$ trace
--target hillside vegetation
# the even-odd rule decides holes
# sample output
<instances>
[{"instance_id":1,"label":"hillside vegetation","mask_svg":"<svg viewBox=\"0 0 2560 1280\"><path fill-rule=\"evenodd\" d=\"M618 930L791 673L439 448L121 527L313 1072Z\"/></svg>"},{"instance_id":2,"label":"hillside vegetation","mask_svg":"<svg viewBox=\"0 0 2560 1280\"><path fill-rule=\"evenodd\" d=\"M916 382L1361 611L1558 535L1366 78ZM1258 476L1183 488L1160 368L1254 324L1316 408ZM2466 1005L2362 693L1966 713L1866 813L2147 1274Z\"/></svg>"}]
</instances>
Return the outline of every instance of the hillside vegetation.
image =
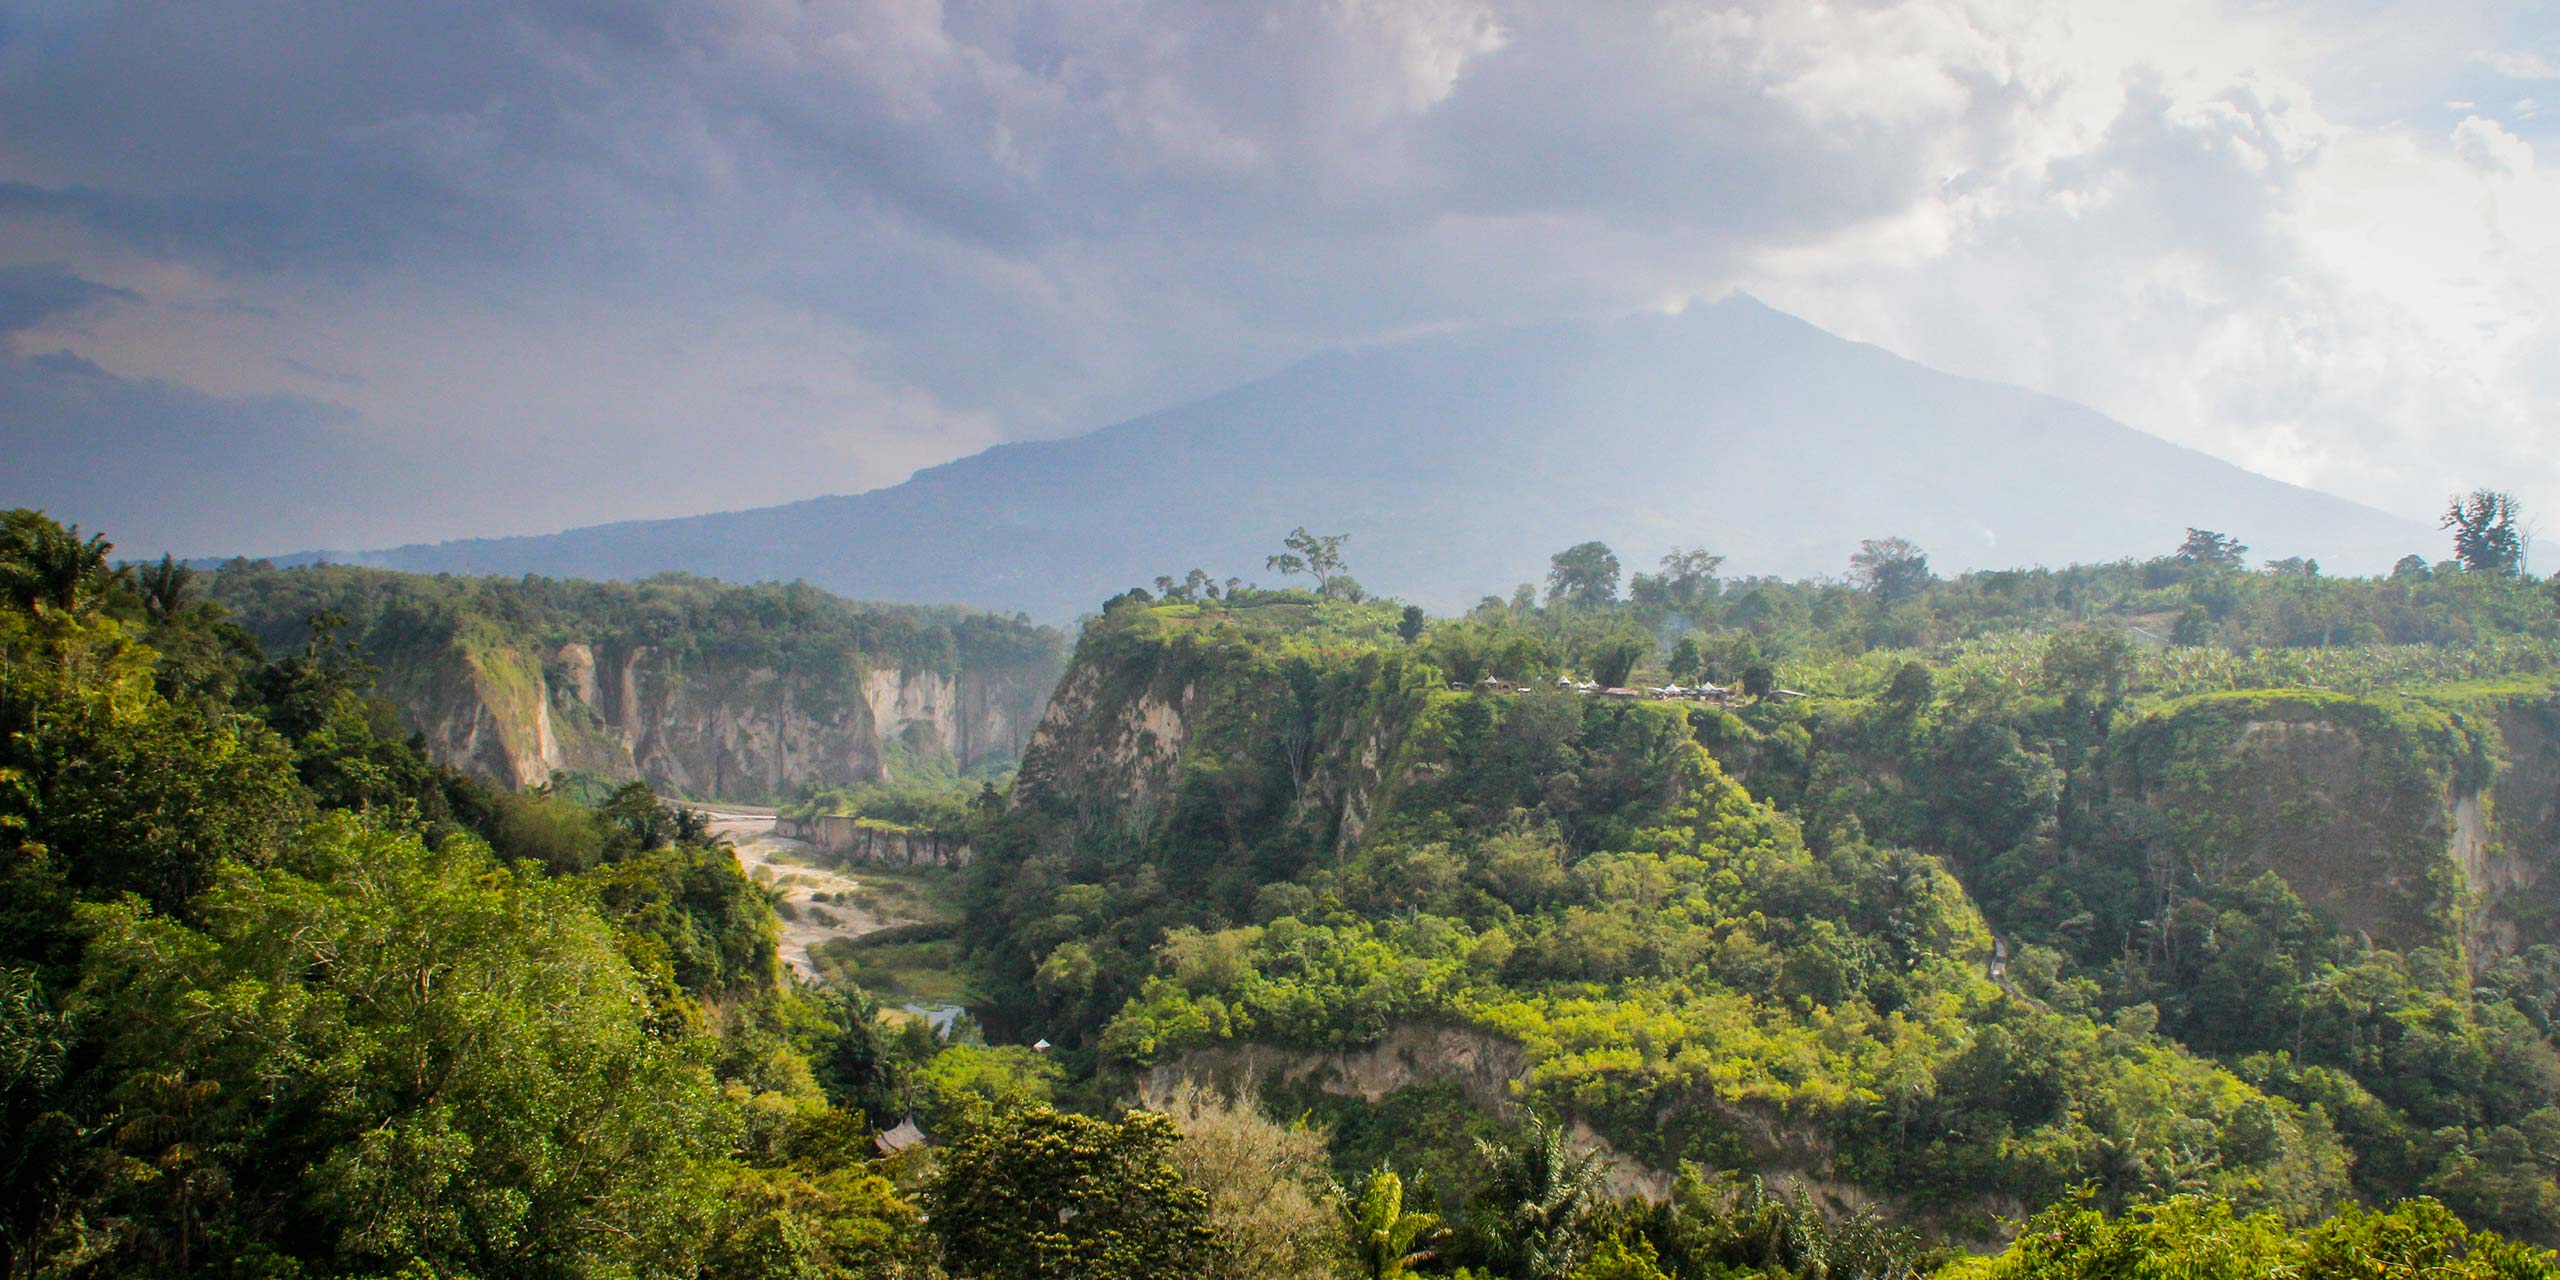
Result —
<instances>
[{"instance_id":1,"label":"hillside vegetation","mask_svg":"<svg viewBox=\"0 0 2560 1280\"><path fill-rule=\"evenodd\" d=\"M0 879L0 1236L9 1276L1379 1277L1412 1274L1539 1280L2065 1277L2559 1277L2559 966L2546 905L2560 774L2551 587L2495 571L2344 581L2181 560L1942 581L1897 551L1846 584L1721 583L1709 558L1680 559L1624 597L1604 547L1560 554L1550 590L1447 619L1359 596L1324 539L1308 538L1318 590L1215 589L1202 576L1120 596L1089 624L1011 784L954 804L948 777L829 799L950 829L978 853L950 882L963 913L898 944L960 970L978 1006L945 1036L854 989L797 982L777 963L775 902L689 812L632 783L595 794L500 785L426 756L336 629L267 647L175 564L115 569L107 546L28 511L0 518ZM2195 672L2366 672L2328 687L2201 682Z\"/></svg>"},{"instance_id":2,"label":"hillside vegetation","mask_svg":"<svg viewBox=\"0 0 2560 1280\"><path fill-rule=\"evenodd\" d=\"M1205 1050L1250 1042L1340 1058L1417 1021L1471 1028L1524 1050L1519 1102L1585 1124L1631 1170L1770 1171L1961 1234L2083 1186L2117 1207L2195 1191L2301 1218L2351 1197L2433 1196L2501 1230L2560 1239L2560 1058L2552 1048L2549 872L2553 863L2554 589L2522 578L2411 562L2389 579L2330 579L2299 563L2262 572L2197 558L1935 580L1914 548L1902 568L1836 583L1718 582L1691 557L1596 591L1576 547L1548 584L1415 629L1394 605L1308 595L1131 592L1089 628L983 861L971 933L1013 1015L1113 1077L1223 1060ZM1404 1126L1369 1143L1423 1143L1446 1119L1427 1063L1358 1122ZM1731 697L1596 697L1587 685L1713 684ZM1463 1147L1434 1167L1444 1193L1464 1186Z\"/></svg>"}]
</instances>

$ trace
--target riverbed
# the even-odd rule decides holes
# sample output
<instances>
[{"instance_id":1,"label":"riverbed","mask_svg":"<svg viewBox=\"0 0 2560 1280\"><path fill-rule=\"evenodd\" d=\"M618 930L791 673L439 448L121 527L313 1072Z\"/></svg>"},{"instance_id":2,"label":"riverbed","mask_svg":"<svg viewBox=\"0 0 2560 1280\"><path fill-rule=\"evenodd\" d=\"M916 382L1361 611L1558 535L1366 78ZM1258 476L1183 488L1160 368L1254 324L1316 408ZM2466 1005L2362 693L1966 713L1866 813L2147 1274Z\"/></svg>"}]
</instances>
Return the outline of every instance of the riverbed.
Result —
<instances>
[{"instance_id":1,"label":"riverbed","mask_svg":"<svg viewBox=\"0 0 2560 1280\"><path fill-rule=\"evenodd\" d=\"M813 980L822 976L809 951L831 940L854 938L911 921L881 914L859 905L861 884L857 877L817 865L817 851L805 842L776 834L772 814L696 806L710 818L712 835L729 840L742 871L758 883L780 892L789 909L782 913L781 958L795 971Z\"/></svg>"}]
</instances>

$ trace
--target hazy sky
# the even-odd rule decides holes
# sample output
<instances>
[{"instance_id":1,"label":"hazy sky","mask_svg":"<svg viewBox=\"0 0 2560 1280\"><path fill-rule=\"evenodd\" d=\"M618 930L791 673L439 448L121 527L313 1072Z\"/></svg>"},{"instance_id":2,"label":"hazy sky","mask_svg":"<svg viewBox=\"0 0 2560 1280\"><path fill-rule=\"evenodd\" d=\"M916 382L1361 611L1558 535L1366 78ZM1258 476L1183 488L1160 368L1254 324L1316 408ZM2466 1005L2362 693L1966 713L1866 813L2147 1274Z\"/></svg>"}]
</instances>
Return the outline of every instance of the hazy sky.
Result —
<instances>
[{"instance_id":1,"label":"hazy sky","mask_svg":"<svg viewBox=\"0 0 2560 1280\"><path fill-rule=\"evenodd\" d=\"M1267 372L1319 348L1456 325L1673 307L1735 289L1936 366L2051 391L2266 472L2421 517L2455 487L2499 484L2560 520L2560 173L2536 162L2560 135L2560 22L2528 3L1715 3L1140 0L593 0L354 5L343 0L0 0L0 504L44 504L143 553L362 546L748 506L875 487L1001 439L1077 432Z\"/></svg>"}]
</instances>

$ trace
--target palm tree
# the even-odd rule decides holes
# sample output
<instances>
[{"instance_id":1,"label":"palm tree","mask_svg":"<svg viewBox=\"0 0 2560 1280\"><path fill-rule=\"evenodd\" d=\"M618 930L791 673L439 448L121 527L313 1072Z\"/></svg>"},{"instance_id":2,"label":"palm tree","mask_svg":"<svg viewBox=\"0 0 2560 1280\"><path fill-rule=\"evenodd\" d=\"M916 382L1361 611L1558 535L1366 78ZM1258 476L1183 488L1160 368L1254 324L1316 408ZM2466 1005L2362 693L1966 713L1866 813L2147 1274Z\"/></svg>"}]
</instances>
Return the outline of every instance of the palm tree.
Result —
<instances>
[{"instance_id":1,"label":"palm tree","mask_svg":"<svg viewBox=\"0 0 2560 1280\"><path fill-rule=\"evenodd\" d=\"M0 522L0 592L17 607L31 611L42 608L62 613L79 613L94 607L124 571L108 567L108 553L112 548L102 535L81 540L76 526L62 526L34 510L10 510Z\"/></svg>"},{"instance_id":2,"label":"palm tree","mask_svg":"<svg viewBox=\"0 0 2560 1280\"><path fill-rule=\"evenodd\" d=\"M1434 1257L1433 1251L1416 1249L1417 1244L1441 1230L1437 1215L1404 1212L1402 1179L1383 1164L1371 1174L1356 1202L1346 1191L1339 1195L1357 1273L1366 1280L1389 1280Z\"/></svg>"},{"instance_id":3,"label":"palm tree","mask_svg":"<svg viewBox=\"0 0 2560 1280\"><path fill-rule=\"evenodd\" d=\"M1934 1269L1934 1259L1915 1232L1888 1224L1870 1208L1862 1206L1839 1218L1827 1216L1801 1184L1790 1191L1775 1191L1757 1176L1735 1183L1709 1183L1686 1170L1673 1198L1693 1221L1713 1223L1712 1238L1697 1245L1701 1253L1737 1273L1780 1274L1815 1280L1917 1280Z\"/></svg>"},{"instance_id":4,"label":"palm tree","mask_svg":"<svg viewBox=\"0 0 2560 1280\"><path fill-rule=\"evenodd\" d=\"M194 571L165 553L161 563L143 568L138 580L147 614L156 622L168 622L186 608L193 593Z\"/></svg>"},{"instance_id":5,"label":"palm tree","mask_svg":"<svg viewBox=\"0 0 2560 1280\"><path fill-rule=\"evenodd\" d=\"M1487 1168L1487 1185L1477 1201L1476 1224L1502 1273L1528 1280L1561 1280L1578 1266L1591 1246L1590 1219L1605 1197L1604 1170L1597 1152L1574 1151L1562 1128L1533 1116L1516 1144L1508 1144L1479 1139L1476 1147Z\"/></svg>"}]
</instances>

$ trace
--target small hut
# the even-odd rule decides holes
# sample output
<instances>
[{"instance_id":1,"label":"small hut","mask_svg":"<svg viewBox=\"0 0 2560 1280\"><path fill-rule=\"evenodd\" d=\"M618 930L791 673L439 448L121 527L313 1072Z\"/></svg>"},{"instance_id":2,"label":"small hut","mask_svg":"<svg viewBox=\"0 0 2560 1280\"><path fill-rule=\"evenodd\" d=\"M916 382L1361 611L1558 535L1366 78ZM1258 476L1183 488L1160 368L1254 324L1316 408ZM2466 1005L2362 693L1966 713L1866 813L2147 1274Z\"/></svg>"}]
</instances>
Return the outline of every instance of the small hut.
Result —
<instances>
[{"instance_id":1,"label":"small hut","mask_svg":"<svg viewBox=\"0 0 2560 1280\"><path fill-rule=\"evenodd\" d=\"M893 1156L912 1148L929 1144L929 1139L910 1114L893 1128L875 1136L875 1147L882 1156Z\"/></svg>"}]
</instances>

